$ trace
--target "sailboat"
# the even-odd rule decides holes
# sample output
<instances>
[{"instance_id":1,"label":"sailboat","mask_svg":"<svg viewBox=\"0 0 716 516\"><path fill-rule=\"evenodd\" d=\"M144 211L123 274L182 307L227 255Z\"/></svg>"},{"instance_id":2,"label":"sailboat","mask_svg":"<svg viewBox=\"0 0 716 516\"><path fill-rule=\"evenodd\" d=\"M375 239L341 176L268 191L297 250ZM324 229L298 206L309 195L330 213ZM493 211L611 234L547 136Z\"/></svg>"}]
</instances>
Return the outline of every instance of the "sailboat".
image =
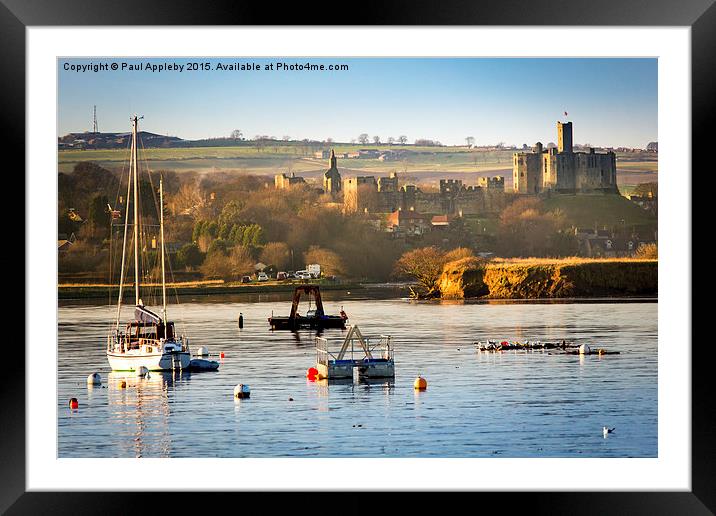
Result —
<instances>
[{"instance_id":1,"label":"sailboat","mask_svg":"<svg viewBox=\"0 0 716 516\"><path fill-rule=\"evenodd\" d=\"M163 308L161 316L145 307L140 295L140 257L139 252L140 226L139 207L140 203L137 158L138 153L137 142L138 117L136 115L131 118L132 127L131 153L122 249L122 257L115 327L107 336L107 357L112 371L138 371L144 368L149 371L162 371L188 368L191 360L188 339L176 334L174 323L167 320L165 265L163 186L161 178L159 188L162 295ZM133 205L133 241L135 298L134 319L126 322L124 329L120 330L120 322L125 274L130 209Z\"/></svg>"}]
</instances>

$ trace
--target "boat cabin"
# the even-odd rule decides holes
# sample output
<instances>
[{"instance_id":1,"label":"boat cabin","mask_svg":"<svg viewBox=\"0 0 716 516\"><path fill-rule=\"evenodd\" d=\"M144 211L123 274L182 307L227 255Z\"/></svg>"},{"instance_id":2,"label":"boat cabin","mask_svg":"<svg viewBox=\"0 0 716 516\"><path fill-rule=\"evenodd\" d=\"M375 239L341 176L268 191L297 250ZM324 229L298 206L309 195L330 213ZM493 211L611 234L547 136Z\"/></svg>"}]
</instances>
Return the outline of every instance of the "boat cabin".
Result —
<instances>
[{"instance_id":1,"label":"boat cabin","mask_svg":"<svg viewBox=\"0 0 716 516\"><path fill-rule=\"evenodd\" d=\"M139 322L135 321L127 324L126 329L126 334L130 337L130 341L151 340L159 340L164 339L168 341L174 341L174 322L169 322L165 325L163 321L156 323Z\"/></svg>"},{"instance_id":2,"label":"boat cabin","mask_svg":"<svg viewBox=\"0 0 716 516\"><path fill-rule=\"evenodd\" d=\"M160 317L143 306L137 306L135 309L135 321L129 322L126 326L124 334L120 335L120 340L125 344L127 349L134 349L142 347L140 346L153 345L158 346L161 339L170 342L175 341L175 330L173 321L165 323Z\"/></svg>"}]
</instances>

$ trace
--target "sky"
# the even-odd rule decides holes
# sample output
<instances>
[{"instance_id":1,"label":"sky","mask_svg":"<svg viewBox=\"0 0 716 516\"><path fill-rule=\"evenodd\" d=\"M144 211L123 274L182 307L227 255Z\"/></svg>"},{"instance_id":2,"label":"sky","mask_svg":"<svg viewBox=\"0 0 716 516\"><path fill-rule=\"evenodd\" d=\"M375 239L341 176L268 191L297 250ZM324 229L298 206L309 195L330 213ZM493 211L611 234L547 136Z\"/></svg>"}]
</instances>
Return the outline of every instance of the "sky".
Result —
<instances>
[{"instance_id":1,"label":"sky","mask_svg":"<svg viewBox=\"0 0 716 516\"><path fill-rule=\"evenodd\" d=\"M474 136L476 145L504 144L515 145L556 142L556 121L572 120L575 143L606 147L646 147L648 142L657 141L657 59L612 58L344 58L225 58L213 59L172 57L164 59L124 59L120 58L58 59L58 135L92 130L93 105L97 106L98 129L102 132L129 132L131 114L144 116L139 129L187 139L222 137L239 128L247 139L259 135L348 142L364 133L380 136L382 141L405 134L411 144L417 138L437 140L447 145L465 144L465 137ZM348 65L348 70L277 70L276 64ZM258 64L261 69L246 71L218 70L218 63L225 64ZM183 70L147 69L147 65L181 65ZM141 70L122 69L122 65L145 65ZM105 69L81 69L81 65L97 65ZM200 63L197 70L188 70L188 63Z\"/></svg>"}]
</instances>

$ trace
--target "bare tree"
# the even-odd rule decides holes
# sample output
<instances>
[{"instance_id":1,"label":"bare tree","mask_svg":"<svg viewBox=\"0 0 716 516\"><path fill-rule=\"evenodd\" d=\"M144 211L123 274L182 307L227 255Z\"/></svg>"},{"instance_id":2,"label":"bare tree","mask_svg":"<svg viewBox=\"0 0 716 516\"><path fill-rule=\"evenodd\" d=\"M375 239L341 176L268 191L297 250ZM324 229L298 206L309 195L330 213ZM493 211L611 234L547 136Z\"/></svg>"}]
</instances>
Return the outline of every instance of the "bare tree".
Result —
<instances>
[{"instance_id":1,"label":"bare tree","mask_svg":"<svg viewBox=\"0 0 716 516\"><path fill-rule=\"evenodd\" d=\"M364 144L368 143L369 139L369 135L367 133L363 133L358 136L358 141L360 144Z\"/></svg>"},{"instance_id":2,"label":"bare tree","mask_svg":"<svg viewBox=\"0 0 716 516\"><path fill-rule=\"evenodd\" d=\"M391 136L392 137L388 137L387 141L389 145L393 145L395 141L395 138Z\"/></svg>"},{"instance_id":3,"label":"bare tree","mask_svg":"<svg viewBox=\"0 0 716 516\"><path fill-rule=\"evenodd\" d=\"M376 145L379 145L381 143L380 138L380 137L376 135L376 136L373 137L373 140Z\"/></svg>"},{"instance_id":4,"label":"bare tree","mask_svg":"<svg viewBox=\"0 0 716 516\"><path fill-rule=\"evenodd\" d=\"M439 297L440 293L438 283L443 266L445 262L445 253L436 247L432 246L412 250L404 253L395 265L395 272L400 275L414 278L418 283L424 292L419 293L411 288L412 297Z\"/></svg>"},{"instance_id":5,"label":"bare tree","mask_svg":"<svg viewBox=\"0 0 716 516\"><path fill-rule=\"evenodd\" d=\"M284 142L286 142L290 141L290 136L286 135L284 135L282 139L283 139Z\"/></svg>"},{"instance_id":6,"label":"bare tree","mask_svg":"<svg viewBox=\"0 0 716 516\"><path fill-rule=\"evenodd\" d=\"M332 144L334 140L333 139L332 137L328 137L326 140L326 143L331 144Z\"/></svg>"},{"instance_id":7,"label":"bare tree","mask_svg":"<svg viewBox=\"0 0 716 516\"><path fill-rule=\"evenodd\" d=\"M231 132L230 137L232 139L238 140L242 138L243 136L243 134L241 130L240 129L236 129Z\"/></svg>"},{"instance_id":8,"label":"bare tree","mask_svg":"<svg viewBox=\"0 0 716 516\"><path fill-rule=\"evenodd\" d=\"M403 135L402 135L398 137L398 140L401 145L405 145L408 140L407 136Z\"/></svg>"}]
</instances>

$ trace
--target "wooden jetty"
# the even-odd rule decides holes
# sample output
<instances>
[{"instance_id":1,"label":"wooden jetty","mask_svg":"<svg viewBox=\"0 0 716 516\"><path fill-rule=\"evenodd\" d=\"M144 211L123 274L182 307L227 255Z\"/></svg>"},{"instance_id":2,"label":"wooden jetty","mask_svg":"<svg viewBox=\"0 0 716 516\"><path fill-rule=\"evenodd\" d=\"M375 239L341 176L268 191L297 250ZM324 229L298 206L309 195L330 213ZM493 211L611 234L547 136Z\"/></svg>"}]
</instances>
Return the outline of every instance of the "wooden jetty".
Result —
<instances>
[{"instance_id":1,"label":"wooden jetty","mask_svg":"<svg viewBox=\"0 0 716 516\"><path fill-rule=\"evenodd\" d=\"M357 326L349 326L349 330L339 350L335 352L329 351L329 343L327 339L322 337L316 337L316 367L319 377L330 379L342 379L353 378L353 370L357 369L359 377L366 378L391 378L395 376L394 353L390 336L381 335L378 339L371 339L364 337ZM360 358L356 358L356 353L360 354Z\"/></svg>"}]
</instances>

